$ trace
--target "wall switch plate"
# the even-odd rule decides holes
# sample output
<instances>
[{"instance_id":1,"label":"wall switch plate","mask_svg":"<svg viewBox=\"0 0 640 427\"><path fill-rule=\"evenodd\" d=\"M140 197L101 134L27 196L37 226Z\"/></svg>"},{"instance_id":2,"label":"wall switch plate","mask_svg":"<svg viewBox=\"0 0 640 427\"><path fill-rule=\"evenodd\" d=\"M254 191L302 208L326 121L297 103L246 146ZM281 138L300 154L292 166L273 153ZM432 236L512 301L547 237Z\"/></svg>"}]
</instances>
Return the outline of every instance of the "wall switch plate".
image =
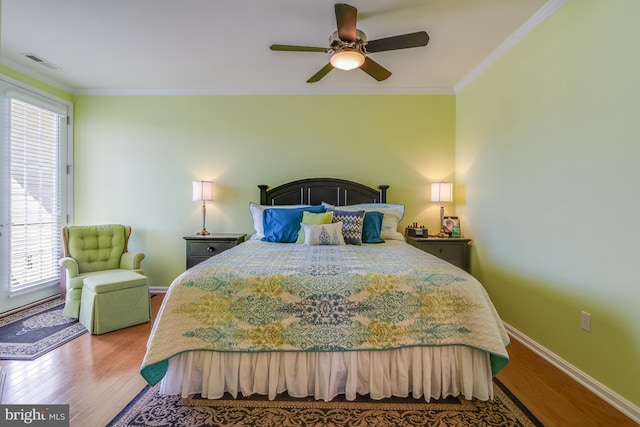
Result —
<instances>
[{"instance_id":1,"label":"wall switch plate","mask_svg":"<svg viewBox=\"0 0 640 427\"><path fill-rule=\"evenodd\" d=\"M581 311L581 328L586 331L589 332L591 331L591 314L584 311Z\"/></svg>"}]
</instances>

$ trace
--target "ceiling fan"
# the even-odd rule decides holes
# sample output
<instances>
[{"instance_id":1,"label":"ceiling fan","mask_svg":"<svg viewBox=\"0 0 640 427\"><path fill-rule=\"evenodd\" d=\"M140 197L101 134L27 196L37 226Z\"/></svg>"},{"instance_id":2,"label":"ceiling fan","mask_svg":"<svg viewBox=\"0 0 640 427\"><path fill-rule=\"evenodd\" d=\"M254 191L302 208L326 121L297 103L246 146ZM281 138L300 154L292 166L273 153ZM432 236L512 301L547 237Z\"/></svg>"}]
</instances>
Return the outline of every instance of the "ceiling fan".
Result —
<instances>
[{"instance_id":1,"label":"ceiling fan","mask_svg":"<svg viewBox=\"0 0 640 427\"><path fill-rule=\"evenodd\" d=\"M429 40L428 34L424 31L416 32L368 41L364 32L356 28L357 18L357 9L347 4L339 3L334 5L338 30L329 37L330 44L328 48L303 46L274 44L270 46L271 50L280 51L322 52L332 54L330 62L308 79L307 84L319 81L334 68L348 70L359 68L378 81L382 81L391 76L391 72L380 65L366 55L371 53L417 47L426 46Z\"/></svg>"}]
</instances>

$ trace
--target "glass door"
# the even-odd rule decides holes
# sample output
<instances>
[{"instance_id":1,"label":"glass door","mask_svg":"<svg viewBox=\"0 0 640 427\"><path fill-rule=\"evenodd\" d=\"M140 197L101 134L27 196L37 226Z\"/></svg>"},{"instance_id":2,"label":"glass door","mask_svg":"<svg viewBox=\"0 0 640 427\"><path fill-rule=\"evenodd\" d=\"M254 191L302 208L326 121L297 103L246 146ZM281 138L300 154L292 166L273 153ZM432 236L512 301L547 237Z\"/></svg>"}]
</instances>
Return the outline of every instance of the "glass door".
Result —
<instances>
[{"instance_id":1,"label":"glass door","mask_svg":"<svg viewBox=\"0 0 640 427\"><path fill-rule=\"evenodd\" d=\"M58 262L62 254L60 230L67 220L67 184L68 106L3 82L2 89L2 156L0 232L1 253L0 270L0 312L7 311L59 293L61 272Z\"/></svg>"}]
</instances>

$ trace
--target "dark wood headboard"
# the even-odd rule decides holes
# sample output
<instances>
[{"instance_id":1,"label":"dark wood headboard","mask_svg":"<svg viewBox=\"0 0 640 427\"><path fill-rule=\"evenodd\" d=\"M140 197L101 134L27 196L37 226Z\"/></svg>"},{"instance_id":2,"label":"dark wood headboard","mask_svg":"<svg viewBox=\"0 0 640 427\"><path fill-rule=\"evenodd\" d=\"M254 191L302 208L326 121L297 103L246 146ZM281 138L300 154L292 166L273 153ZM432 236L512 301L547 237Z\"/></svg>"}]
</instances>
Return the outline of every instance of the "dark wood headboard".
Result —
<instances>
[{"instance_id":1,"label":"dark wood headboard","mask_svg":"<svg viewBox=\"0 0 640 427\"><path fill-rule=\"evenodd\" d=\"M331 178L313 178L294 181L270 189L268 185L258 185L260 192L260 205L292 205L299 204L318 205L323 202L340 206L363 203L386 203L386 190L390 187L386 185L381 185L376 189L351 181Z\"/></svg>"}]
</instances>

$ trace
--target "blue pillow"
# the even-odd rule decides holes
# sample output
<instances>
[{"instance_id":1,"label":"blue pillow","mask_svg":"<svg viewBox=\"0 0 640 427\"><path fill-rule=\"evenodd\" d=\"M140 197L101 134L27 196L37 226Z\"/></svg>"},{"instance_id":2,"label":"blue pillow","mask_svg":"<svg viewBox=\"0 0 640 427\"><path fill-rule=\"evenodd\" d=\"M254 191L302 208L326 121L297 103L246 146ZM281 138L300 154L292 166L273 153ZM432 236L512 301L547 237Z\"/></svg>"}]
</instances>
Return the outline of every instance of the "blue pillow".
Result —
<instances>
[{"instance_id":1,"label":"blue pillow","mask_svg":"<svg viewBox=\"0 0 640 427\"><path fill-rule=\"evenodd\" d=\"M272 208L264 210L263 215L264 236L261 240L270 242L289 243L295 243L297 239L304 211L315 213L320 213L325 212L325 208L321 205L315 206L296 208Z\"/></svg>"},{"instance_id":2,"label":"blue pillow","mask_svg":"<svg viewBox=\"0 0 640 427\"><path fill-rule=\"evenodd\" d=\"M382 212L374 211L365 212L363 227L362 238L362 243L383 243L384 241L381 237L381 231L383 216L384 216Z\"/></svg>"}]
</instances>

